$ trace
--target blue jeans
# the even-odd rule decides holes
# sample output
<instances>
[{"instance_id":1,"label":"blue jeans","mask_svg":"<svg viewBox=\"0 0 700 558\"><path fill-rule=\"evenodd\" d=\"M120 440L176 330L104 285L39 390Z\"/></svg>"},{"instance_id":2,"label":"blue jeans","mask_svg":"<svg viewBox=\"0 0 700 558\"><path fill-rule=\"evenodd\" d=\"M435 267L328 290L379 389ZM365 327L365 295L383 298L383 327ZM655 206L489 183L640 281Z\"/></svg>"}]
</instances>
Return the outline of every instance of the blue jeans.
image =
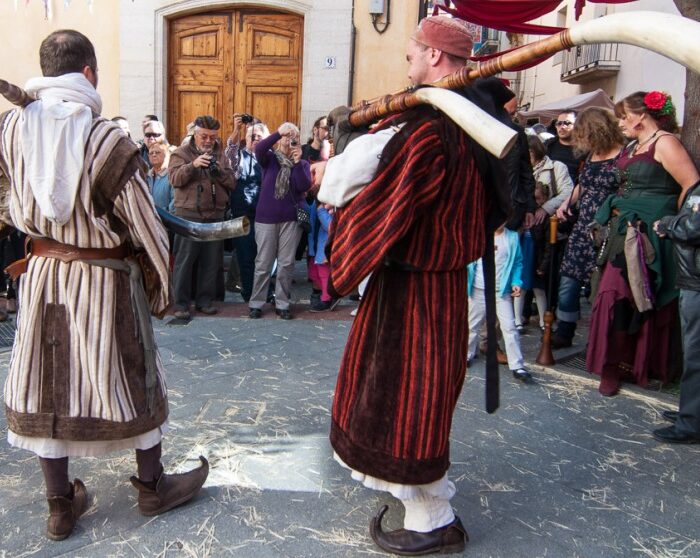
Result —
<instances>
[{"instance_id":1,"label":"blue jeans","mask_svg":"<svg viewBox=\"0 0 700 558\"><path fill-rule=\"evenodd\" d=\"M573 338L580 312L580 299L582 282L566 275L561 275L558 290L558 301L556 314L558 319L556 330L558 336L569 340Z\"/></svg>"}]
</instances>

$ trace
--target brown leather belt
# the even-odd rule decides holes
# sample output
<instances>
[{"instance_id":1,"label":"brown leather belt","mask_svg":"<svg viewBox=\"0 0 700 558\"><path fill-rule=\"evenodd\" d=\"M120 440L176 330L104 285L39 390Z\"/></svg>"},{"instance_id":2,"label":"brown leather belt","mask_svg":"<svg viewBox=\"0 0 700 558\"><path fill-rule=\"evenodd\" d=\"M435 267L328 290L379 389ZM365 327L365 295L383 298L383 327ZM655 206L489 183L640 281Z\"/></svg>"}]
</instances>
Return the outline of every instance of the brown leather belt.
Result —
<instances>
[{"instance_id":1,"label":"brown leather belt","mask_svg":"<svg viewBox=\"0 0 700 558\"><path fill-rule=\"evenodd\" d=\"M56 259L65 262L111 259L117 259L122 260L129 255L129 249L125 244L112 248L85 248L64 244L54 240L43 238L28 238L25 244L26 257L15 262L4 270L15 280L27 270L28 260L32 257L44 257Z\"/></svg>"}]
</instances>

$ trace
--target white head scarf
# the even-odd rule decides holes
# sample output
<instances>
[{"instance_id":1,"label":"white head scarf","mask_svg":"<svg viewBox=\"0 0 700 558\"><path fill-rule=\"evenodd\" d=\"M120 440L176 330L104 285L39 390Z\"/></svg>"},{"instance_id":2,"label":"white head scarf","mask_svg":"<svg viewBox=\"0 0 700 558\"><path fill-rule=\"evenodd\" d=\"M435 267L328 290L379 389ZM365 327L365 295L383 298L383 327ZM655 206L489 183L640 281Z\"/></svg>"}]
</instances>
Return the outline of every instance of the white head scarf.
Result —
<instances>
[{"instance_id":1,"label":"white head scarf","mask_svg":"<svg viewBox=\"0 0 700 558\"><path fill-rule=\"evenodd\" d=\"M44 77L29 79L25 88L29 94L39 99L25 108L20 122L20 139L23 158L29 185L43 215L47 218L61 225L65 224L72 214L83 168L85 147L92 125L93 113L100 115L102 108L101 98L93 86L82 73L71 73L56 77Z\"/></svg>"}]
</instances>

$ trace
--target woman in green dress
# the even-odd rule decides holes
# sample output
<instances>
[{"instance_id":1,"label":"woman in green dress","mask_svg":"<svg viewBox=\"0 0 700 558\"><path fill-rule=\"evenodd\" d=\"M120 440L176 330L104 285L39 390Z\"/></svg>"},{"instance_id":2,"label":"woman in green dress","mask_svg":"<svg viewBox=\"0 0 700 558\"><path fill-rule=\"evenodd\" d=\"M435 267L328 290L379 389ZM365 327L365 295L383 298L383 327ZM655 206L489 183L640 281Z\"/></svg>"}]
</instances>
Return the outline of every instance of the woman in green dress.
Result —
<instances>
[{"instance_id":1,"label":"woman in green dress","mask_svg":"<svg viewBox=\"0 0 700 558\"><path fill-rule=\"evenodd\" d=\"M602 225L608 225L608 237L598 260L602 272L593 308L587 355L587 367L590 372L601 376L599 391L607 397L617 394L622 378L646 386L651 377L664 383L672 379L674 372L669 365L672 344L677 336L677 296L672 242L656 235L652 228L653 223L662 217L676 213L679 194L698 181L698 174L688 154L674 133L678 130L674 107L669 95L655 91L634 93L616 104L616 111L623 134L632 140L616 163L619 173L620 188L615 195L611 195L596 213L595 221Z\"/></svg>"}]
</instances>

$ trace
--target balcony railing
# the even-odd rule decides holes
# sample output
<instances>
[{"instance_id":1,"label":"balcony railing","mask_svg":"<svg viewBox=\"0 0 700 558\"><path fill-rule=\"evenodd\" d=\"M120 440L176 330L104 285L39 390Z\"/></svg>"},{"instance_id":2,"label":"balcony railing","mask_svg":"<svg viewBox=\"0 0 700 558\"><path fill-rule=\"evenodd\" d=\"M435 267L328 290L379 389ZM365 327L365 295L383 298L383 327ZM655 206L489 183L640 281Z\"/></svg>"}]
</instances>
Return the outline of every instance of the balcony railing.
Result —
<instances>
[{"instance_id":1,"label":"balcony railing","mask_svg":"<svg viewBox=\"0 0 700 558\"><path fill-rule=\"evenodd\" d=\"M500 31L498 30L482 27L481 37L474 47L474 55L479 56L486 55L498 51L500 40Z\"/></svg>"},{"instance_id":2,"label":"balcony railing","mask_svg":"<svg viewBox=\"0 0 700 558\"><path fill-rule=\"evenodd\" d=\"M620 62L618 58L618 43L604 43L602 44L582 45L573 48L565 52L561 72L561 81L578 84L600 79L618 73L620 68Z\"/></svg>"}]
</instances>

